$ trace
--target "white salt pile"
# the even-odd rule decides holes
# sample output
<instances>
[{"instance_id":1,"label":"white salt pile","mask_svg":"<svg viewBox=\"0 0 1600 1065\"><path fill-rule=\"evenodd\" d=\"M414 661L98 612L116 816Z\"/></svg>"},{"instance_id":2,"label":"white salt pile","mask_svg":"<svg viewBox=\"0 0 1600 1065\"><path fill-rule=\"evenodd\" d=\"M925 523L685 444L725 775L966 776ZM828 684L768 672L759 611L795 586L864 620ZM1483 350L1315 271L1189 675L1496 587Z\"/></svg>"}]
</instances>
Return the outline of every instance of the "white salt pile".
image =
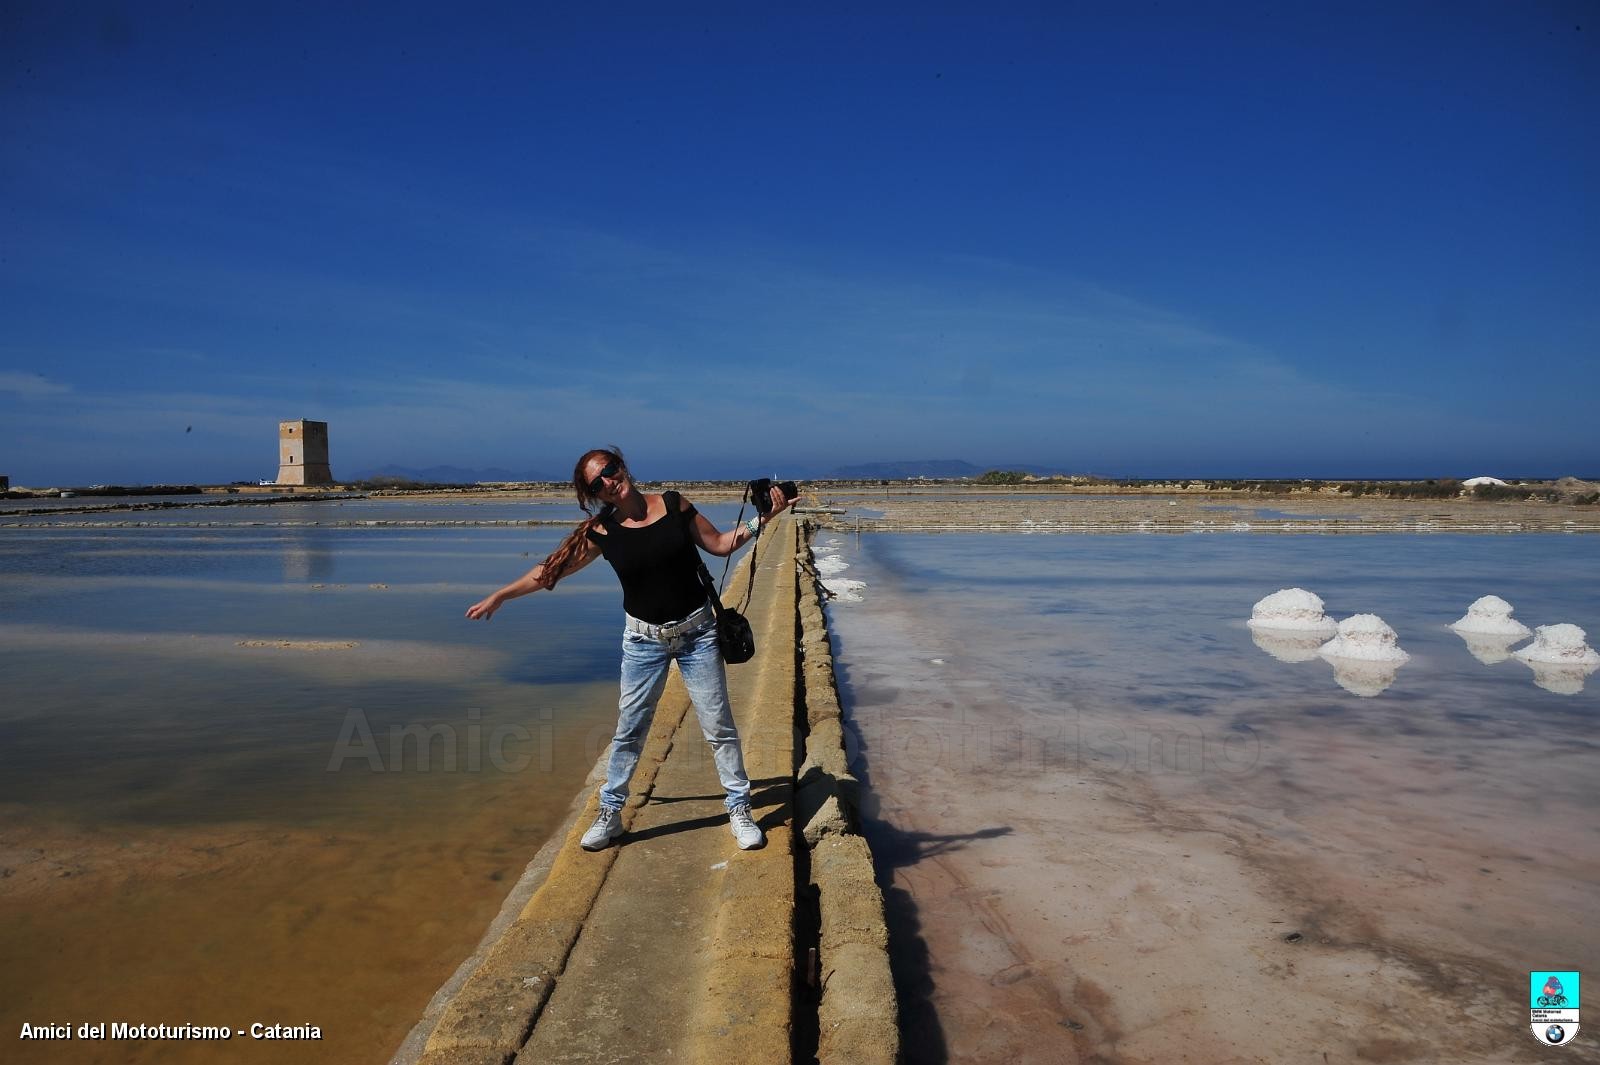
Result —
<instances>
[{"instance_id":1,"label":"white salt pile","mask_svg":"<svg viewBox=\"0 0 1600 1065\"><path fill-rule=\"evenodd\" d=\"M1343 659L1400 664L1409 660L1410 656L1399 647L1396 632L1378 616L1370 614L1357 614L1338 623L1335 636L1318 650L1318 655L1328 659Z\"/></svg>"},{"instance_id":2,"label":"white salt pile","mask_svg":"<svg viewBox=\"0 0 1600 1065\"><path fill-rule=\"evenodd\" d=\"M1375 697L1392 685L1399 667L1411 657L1398 646L1396 632L1375 614L1357 614L1338 623L1335 636L1316 652L1333 665L1336 682L1347 691L1364 698Z\"/></svg>"},{"instance_id":3,"label":"white salt pile","mask_svg":"<svg viewBox=\"0 0 1600 1065\"><path fill-rule=\"evenodd\" d=\"M836 538L829 539L813 545L813 557L820 582L831 598L841 602L862 602L861 590L865 588L864 582L839 576L850 566L839 555L840 541Z\"/></svg>"},{"instance_id":4,"label":"white salt pile","mask_svg":"<svg viewBox=\"0 0 1600 1065\"><path fill-rule=\"evenodd\" d=\"M1514 652L1515 656L1533 669L1535 685L1556 694L1573 695L1582 693L1587 676L1600 667L1600 655L1586 645L1586 632L1572 623L1536 627L1534 642Z\"/></svg>"},{"instance_id":5,"label":"white salt pile","mask_svg":"<svg viewBox=\"0 0 1600 1065\"><path fill-rule=\"evenodd\" d=\"M1486 595L1473 602L1465 615L1450 626L1455 632L1499 636L1524 637L1530 632L1527 626L1512 618L1512 607L1506 600L1494 595Z\"/></svg>"},{"instance_id":6,"label":"white salt pile","mask_svg":"<svg viewBox=\"0 0 1600 1065\"><path fill-rule=\"evenodd\" d=\"M836 550L832 551L820 550L813 555L818 573L824 576L836 575L850 568L848 564L838 557Z\"/></svg>"},{"instance_id":7,"label":"white salt pile","mask_svg":"<svg viewBox=\"0 0 1600 1065\"><path fill-rule=\"evenodd\" d=\"M1296 630L1331 635L1336 629L1335 622L1324 614L1324 602L1314 593L1296 587L1276 591L1256 603L1247 624L1252 629Z\"/></svg>"},{"instance_id":8,"label":"white salt pile","mask_svg":"<svg viewBox=\"0 0 1600 1065\"><path fill-rule=\"evenodd\" d=\"M1515 652L1515 657L1530 664L1536 663L1589 671L1600 666L1600 654L1587 646L1585 630L1571 623L1536 627L1533 643Z\"/></svg>"}]
</instances>

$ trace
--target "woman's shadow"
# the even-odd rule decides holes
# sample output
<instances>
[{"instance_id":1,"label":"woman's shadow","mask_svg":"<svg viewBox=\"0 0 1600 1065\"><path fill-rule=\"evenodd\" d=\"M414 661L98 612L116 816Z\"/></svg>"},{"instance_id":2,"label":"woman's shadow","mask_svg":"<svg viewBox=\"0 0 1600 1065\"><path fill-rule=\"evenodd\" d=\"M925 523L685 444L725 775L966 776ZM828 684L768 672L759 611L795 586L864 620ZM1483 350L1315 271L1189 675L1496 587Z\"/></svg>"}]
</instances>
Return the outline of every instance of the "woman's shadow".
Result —
<instances>
[{"instance_id":1,"label":"woman's shadow","mask_svg":"<svg viewBox=\"0 0 1600 1065\"><path fill-rule=\"evenodd\" d=\"M935 989L929 948L923 934L917 901L907 889L896 884L895 872L933 857L961 850L973 841L997 838L1012 833L1011 826L999 826L962 834L942 834L905 830L862 812L861 829L872 849L876 880L882 892L889 940L889 959L898 1002L902 1061L910 1065L946 1065L950 1054L933 996Z\"/></svg>"},{"instance_id":2,"label":"woman's shadow","mask_svg":"<svg viewBox=\"0 0 1600 1065\"><path fill-rule=\"evenodd\" d=\"M934 1000L935 984L929 948L924 937L918 903L909 890L897 884L896 872L929 859L961 850L974 842L1010 835L1012 826L996 826L965 833L935 833L901 828L880 816L871 785L869 746L847 708L843 720L850 769L860 783L859 829L871 848L876 882L882 891L889 942L889 959L899 1010L901 1060L909 1065L947 1065L950 1052ZM850 688L847 671L836 661L841 702L848 707L859 694Z\"/></svg>"}]
</instances>

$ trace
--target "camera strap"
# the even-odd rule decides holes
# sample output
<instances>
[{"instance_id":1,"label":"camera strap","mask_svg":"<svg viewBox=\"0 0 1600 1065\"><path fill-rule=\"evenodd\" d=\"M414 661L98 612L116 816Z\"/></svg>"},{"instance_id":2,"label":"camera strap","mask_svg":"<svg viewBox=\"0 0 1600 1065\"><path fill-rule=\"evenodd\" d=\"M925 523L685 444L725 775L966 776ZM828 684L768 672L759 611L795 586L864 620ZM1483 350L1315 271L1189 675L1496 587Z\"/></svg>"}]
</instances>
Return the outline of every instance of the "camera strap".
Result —
<instances>
[{"instance_id":1,"label":"camera strap","mask_svg":"<svg viewBox=\"0 0 1600 1065\"><path fill-rule=\"evenodd\" d=\"M747 608L753 593L753 584L756 566L756 555L759 536L751 539L751 553L747 585L740 606L735 608L741 612ZM750 489L747 484L741 499L741 509L734 525L735 530L742 521L746 504L753 503L750 494ZM725 587L732 556L731 552L725 559L723 574L718 583L718 587Z\"/></svg>"}]
</instances>

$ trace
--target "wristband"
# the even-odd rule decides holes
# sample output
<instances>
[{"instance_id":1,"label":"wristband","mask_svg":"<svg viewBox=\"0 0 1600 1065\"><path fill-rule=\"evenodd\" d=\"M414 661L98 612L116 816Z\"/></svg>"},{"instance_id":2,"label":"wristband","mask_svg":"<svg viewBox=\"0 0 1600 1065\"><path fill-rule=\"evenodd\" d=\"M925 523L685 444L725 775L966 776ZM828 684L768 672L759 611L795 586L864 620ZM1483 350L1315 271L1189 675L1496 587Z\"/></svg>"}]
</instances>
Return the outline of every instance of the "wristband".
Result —
<instances>
[{"instance_id":1,"label":"wristband","mask_svg":"<svg viewBox=\"0 0 1600 1065\"><path fill-rule=\"evenodd\" d=\"M751 539L756 538L759 534L761 528L759 516L754 516L743 523L750 536Z\"/></svg>"}]
</instances>

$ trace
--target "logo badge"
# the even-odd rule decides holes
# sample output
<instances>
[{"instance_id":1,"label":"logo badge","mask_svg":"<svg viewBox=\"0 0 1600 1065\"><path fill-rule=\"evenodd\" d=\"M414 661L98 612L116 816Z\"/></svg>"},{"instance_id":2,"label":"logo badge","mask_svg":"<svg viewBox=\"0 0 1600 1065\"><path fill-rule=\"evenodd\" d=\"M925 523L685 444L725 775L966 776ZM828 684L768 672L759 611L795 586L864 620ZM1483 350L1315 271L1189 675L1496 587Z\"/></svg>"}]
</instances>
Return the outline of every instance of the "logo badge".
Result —
<instances>
[{"instance_id":1,"label":"logo badge","mask_svg":"<svg viewBox=\"0 0 1600 1065\"><path fill-rule=\"evenodd\" d=\"M1532 1032L1540 1043L1552 1046L1563 1045L1576 1037L1579 1026L1580 973L1576 971L1552 970L1538 970L1530 973L1530 1016Z\"/></svg>"}]
</instances>

